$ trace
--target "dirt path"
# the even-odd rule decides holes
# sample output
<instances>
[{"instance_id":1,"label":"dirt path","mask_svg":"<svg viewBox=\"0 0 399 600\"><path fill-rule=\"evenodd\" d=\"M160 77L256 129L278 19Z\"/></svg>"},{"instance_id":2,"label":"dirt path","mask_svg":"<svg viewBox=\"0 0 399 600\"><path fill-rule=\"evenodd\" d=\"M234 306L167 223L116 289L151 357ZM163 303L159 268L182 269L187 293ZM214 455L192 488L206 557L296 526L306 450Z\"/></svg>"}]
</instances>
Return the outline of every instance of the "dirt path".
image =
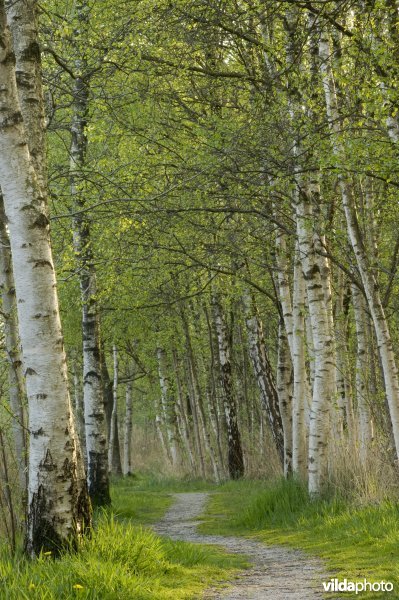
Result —
<instances>
[{"instance_id":1,"label":"dirt path","mask_svg":"<svg viewBox=\"0 0 399 600\"><path fill-rule=\"evenodd\" d=\"M329 577L322 571L322 562L311 558L298 551L279 546L266 546L262 543L239 537L229 537L198 534L196 528L198 521L194 520L204 512L205 505L209 497L209 493L180 493L174 494L175 502L160 522L154 526L154 530L159 534L178 540L218 545L233 553L245 554L253 565L250 569L242 572L237 580L233 580L228 588L223 590L211 590L203 597L208 599L233 600L245 599L250 600L307 600L322 599L322 580L328 581Z\"/></svg>"}]
</instances>

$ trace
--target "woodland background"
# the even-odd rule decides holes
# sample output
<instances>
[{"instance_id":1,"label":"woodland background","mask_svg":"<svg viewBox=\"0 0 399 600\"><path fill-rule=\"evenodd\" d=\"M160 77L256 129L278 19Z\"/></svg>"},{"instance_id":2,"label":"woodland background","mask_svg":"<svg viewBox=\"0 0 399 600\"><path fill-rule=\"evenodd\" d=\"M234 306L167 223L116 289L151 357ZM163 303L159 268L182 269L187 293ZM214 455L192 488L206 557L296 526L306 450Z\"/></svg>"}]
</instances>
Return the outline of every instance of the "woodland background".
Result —
<instances>
[{"instance_id":1,"label":"woodland background","mask_svg":"<svg viewBox=\"0 0 399 600\"><path fill-rule=\"evenodd\" d=\"M128 475L146 469L219 481L249 477L294 476L306 484L313 500L331 488L367 502L398 496L397 459L399 446L398 301L399 239L398 235L399 51L398 7L396 0L250 1L110 1L46 2L37 5L43 79L49 216L71 395L82 448L90 474L90 451L85 453L87 434L103 426L87 418L89 401L105 409L102 453L103 479L89 489L95 504L109 503L108 473ZM26 402L23 384L10 403L16 346L7 345L9 279L8 230L2 221L3 338L0 361L2 478L0 509L5 531L14 546L23 511L19 505L26 478L27 446Z\"/></svg>"}]
</instances>

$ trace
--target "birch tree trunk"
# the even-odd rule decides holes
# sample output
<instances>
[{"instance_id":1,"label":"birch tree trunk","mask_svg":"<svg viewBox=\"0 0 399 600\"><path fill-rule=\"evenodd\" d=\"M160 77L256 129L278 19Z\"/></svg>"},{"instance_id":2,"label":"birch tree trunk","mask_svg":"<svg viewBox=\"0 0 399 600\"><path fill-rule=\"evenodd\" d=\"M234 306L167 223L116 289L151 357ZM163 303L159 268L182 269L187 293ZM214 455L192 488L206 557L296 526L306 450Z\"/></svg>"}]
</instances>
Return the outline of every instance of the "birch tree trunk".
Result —
<instances>
[{"instance_id":1,"label":"birch tree trunk","mask_svg":"<svg viewBox=\"0 0 399 600\"><path fill-rule=\"evenodd\" d=\"M41 74L41 61L40 48L38 42L37 13L37 0L7 0L6 5L7 18L11 31L16 62L16 79L21 111L28 140L28 146L33 166L40 186L43 190L47 189L46 147L45 138L46 127Z\"/></svg>"},{"instance_id":2,"label":"birch tree trunk","mask_svg":"<svg viewBox=\"0 0 399 600\"><path fill-rule=\"evenodd\" d=\"M399 376L388 323L381 300L378 284L369 264L369 259L366 251L355 208L352 186L342 173L338 176L343 208L345 213L348 235L354 252L373 321L385 383L385 387L397 457L399 456ZM339 110L331 61L330 47L328 34L325 30L320 36L319 47L320 69L325 97L327 116L331 132L333 133L332 141L334 153L339 160L343 159L345 154L339 139L341 131Z\"/></svg>"},{"instance_id":3,"label":"birch tree trunk","mask_svg":"<svg viewBox=\"0 0 399 600\"><path fill-rule=\"evenodd\" d=\"M85 465L86 470L87 468L87 459L86 438L85 434L84 411L83 397L82 397L79 377L77 365L75 360L73 360L73 382L75 405L75 412L74 410L76 424Z\"/></svg>"},{"instance_id":4,"label":"birch tree trunk","mask_svg":"<svg viewBox=\"0 0 399 600\"><path fill-rule=\"evenodd\" d=\"M366 308L366 303L362 293L355 285L352 285L352 296L356 329L357 350L356 359L356 394L359 431L360 458L365 466L367 462L368 453L370 449L373 435L373 429L370 411L369 381L370 373L369 346L370 342L367 338L367 332L366 321L367 317Z\"/></svg>"},{"instance_id":5,"label":"birch tree trunk","mask_svg":"<svg viewBox=\"0 0 399 600\"><path fill-rule=\"evenodd\" d=\"M292 429L292 471L304 479L307 479L307 441L306 437L307 423L307 415L310 405L310 391L306 363L305 298L306 290L298 247L296 243L295 252L292 302L289 282L286 239L285 233L278 229L276 235L276 253L277 275L279 294L286 333L291 355L293 371Z\"/></svg>"},{"instance_id":6,"label":"birch tree trunk","mask_svg":"<svg viewBox=\"0 0 399 600\"><path fill-rule=\"evenodd\" d=\"M26 396L22 368L22 361L19 338L15 296L15 286L12 268L12 262L9 236L5 225L6 221L3 198L0 193L0 286L2 302L2 316L4 320L5 347L9 366L8 371L10 407L13 414L12 426L21 494L26 495L28 482L28 456L27 447L28 443L27 434Z\"/></svg>"},{"instance_id":7,"label":"birch tree trunk","mask_svg":"<svg viewBox=\"0 0 399 600\"><path fill-rule=\"evenodd\" d=\"M66 362L59 312L55 274L51 251L47 215L43 212L44 194L33 167L18 98L10 33L6 23L4 2L0 2L0 36L2 41L0 55L0 93L2 109L0 125L0 175L6 216L9 226L21 342L23 351L23 364L29 407L30 452L29 459L28 523L26 550L31 555L36 555L43 551L50 551L57 556L65 546L76 546L79 537L91 522L91 511L82 461L79 451L68 388Z\"/></svg>"},{"instance_id":8,"label":"birch tree trunk","mask_svg":"<svg viewBox=\"0 0 399 600\"><path fill-rule=\"evenodd\" d=\"M306 339L305 316L305 301L306 289L300 257L298 244L297 243L295 254L293 300L293 319L294 323L292 340L293 342L292 354L294 378L292 430L293 428L293 456L292 460L293 472L305 479L307 478L307 416L311 401L310 396L310 390L306 366Z\"/></svg>"},{"instance_id":9,"label":"birch tree trunk","mask_svg":"<svg viewBox=\"0 0 399 600\"><path fill-rule=\"evenodd\" d=\"M286 471L291 461L291 457L285 455L285 438L283 427L282 416L280 412L279 397L277 391L271 366L267 356L262 324L260 320L254 300L247 292L244 296L244 300L246 316L246 322L250 356L254 372L261 397L261 400L266 413L273 438L281 463ZM287 447L288 454L291 454L290 447L290 442ZM287 444L289 435L287 430ZM284 401L288 400L286 399L284 391Z\"/></svg>"},{"instance_id":10,"label":"birch tree trunk","mask_svg":"<svg viewBox=\"0 0 399 600\"><path fill-rule=\"evenodd\" d=\"M181 370L180 363L176 349L173 349L172 353L173 361L173 367L176 375L177 393L177 398L179 418L180 423L179 430L187 455L191 471L195 473L197 472L197 465L192 448L190 436L190 428L187 415L185 398L184 397L183 385L181 375Z\"/></svg>"},{"instance_id":11,"label":"birch tree trunk","mask_svg":"<svg viewBox=\"0 0 399 600\"><path fill-rule=\"evenodd\" d=\"M118 355L117 348L114 343L113 348L113 398L111 419L110 426L110 432L108 450L108 469L110 473L117 475L122 474L120 455L120 448L119 452L115 452L116 440L119 447L119 435L117 435L118 425L118 384L119 376Z\"/></svg>"},{"instance_id":12,"label":"birch tree trunk","mask_svg":"<svg viewBox=\"0 0 399 600\"><path fill-rule=\"evenodd\" d=\"M337 289L337 295L335 304L336 342L337 372L337 388L339 416L338 428L342 430L352 442L354 432L352 388L351 383L350 354L348 346L348 310L349 306L348 287L344 274L340 271L337 277L338 282Z\"/></svg>"},{"instance_id":13,"label":"birch tree trunk","mask_svg":"<svg viewBox=\"0 0 399 600\"><path fill-rule=\"evenodd\" d=\"M204 457L203 445L200 433L200 427L198 409L195 400L195 396L192 383L191 364L186 357L184 362L185 370L185 379L187 384L189 405L191 411L191 415L194 435L196 455L198 458L201 476L205 478L206 474L205 455Z\"/></svg>"},{"instance_id":14,"label":"birch tree trunk","mask_svg":"<svg viewBox=\"0 0 399 600\"><path fill-rule=\"evenodd\" d=\"M221 374L221 381L224 393L224 406L227 426L228 458L228 468L229 474L232 479L238 479L244 475L244 466L240 432L238 426L237 420L236 407L233 392L232 369L230 348L226 325L220 301L215 291L212 296L212 305L218 341L219 358Z\"/></svg>"},{"instance_id":15,"label":"birch tree trunk","mask_svg":"<svg viewBox=\"0 0 399 600\"><path fill-rule=\"evenodd\" d=\"M327 471L327 434L329 425L330 409L335 397L335 366L334 345L330 328L330 320L325 295L325 287L322 280L322 273L315 252L312 228L313 219L310 199L311 191L305 192L301 191L296 200L297 231L299 248L306 285L314 350L314 379L309 428L309 446L308 463L309 491L311 495L318 495L321 490L322 481Z\"/></svg>"},{"instance_id":16,"label":"birch tree trunk","mask_svg":"<svg viewBox=\"0 0 399 600\"><path fill-rule=\"evenodd\" d=\"M281 319L279 325L278 348L277 375L276 385L284 436L284 476L287 478L292 472L292 445L293 441L292 430L292 381L293 377L291 360L289 351L287 338L283 322Z\"/></svg>"},{"instance_id":17,"label":"birch tree trunk","mask_svg":"<svg viewBox=\"0 0 399 600\"><path fill-rule=\"evenodd\" d=\"M220 481L220 471L215 457L215 453L208 428L204 408L203 397L199 377L197 363L193 349L189 324L186 314L182 305L180 305L180 316L182 321L186 344L187 355L187 359L189 367L190 386L193 394L193 400L192 404L196 407L198 422L205 451L208 456L211 463L215 481Z\"/></svg>"},{"instance_id":18,"label":"birch tree trunk","mask_svg":"<svg viewBox=\"0 0 399 600\"><path fill-rule=\"evenodd\" d=\"M161 405L164 417L165 426L167 435L168 444L172 465L174 468L178 466L179 459L176 435L176 419L175 410L173 404L173 400L170 396L170 383L167 375L166 358L166 352L162 347L158 346L157 350L158 370L161 393Z\"/></svg>"},{"instance_id":19,"label":"birch tree trunk","mask_svg":"<svg viewBox=\"0 0 399 600\"><path fill-rule=\"evenodd\" d=\"M74 203L75 215L73 219L73 240L78 269L82 303L83 367L83 381L87 458L88 462L87 473L89 492L93 503L98 506L110 504L106 427L101 373L100 324L97 303L97 285L90 231L90 224L88 214L82 211L85 206L82 172L86 162L87 140L85 131L88 109L89 96L86 59L84 55L76 60L76 76L73 89L70 159L70 191ZM89 14L85 1L78 6L78 14L80 21L80 29L76 32L76 43L79 48L86 42Z\"/></svg>"},{"instance_id":20,"label":"birch tree trunk","mask_svg":"<svg viewBox=\"0 0 399 600\"><path fill-rule=\"evenodd\" d=\"M160 402L156 400L155 407L155 420L154 418L156 432L160 441L160 442L164 457L170 462L171 461L170 450L166 442L165 437L163 431L163 420L161 412L162 412L162 408Z\"/></svg>"},{"instance_id":21,"label":"birch tree trunk","mask_svg":"<svg viewBox=\"0 0 399 600\"><path fill-rule=\"evenodd\" d=\"M105 355L100 340L100 354L102 386L102 391L104 402L104 406L107 440L109 441L110 438L111 422L114 400L113 381L111 380L106 362ZM113 456L115 461L119 463L120 469L118 465L117 469L121 471L122 467L122 461L120 449L118 413L116 413L116 419L117 425L114 430Z\"/></svg>"},{"instance_id":22,"label":"birch tree trunk","mask_svg":"<svg viewBox=\"0 0 399 600\"><path fill-rule=\"evenodd\" d=\"M292 358L293 358L293 346L294 324L293 307L291 299L291 293L289 281L289 277L287 255L287 250L286 237L283 231L279 228L277 228L276 235L276 254L277 276L279 295L287 338Z\"/></svg>"},{"instance_id":23,"label":"birch tree trunk","mask_svg":"<svg viewBox=\"0 0 399 600\"><path fill-rule=\"evenodd\" d=\"M314 224L315 230L313 234L313 240L315 255L320 271L321 282L323 287L323 294L328 322L328 330L331 341L331 352L334 357L335 365L335 374L334 393L331 399L331 409L330 413L331 423L337 437L342 440L344 432L347 426L347 415L346 408L347 404L345 375L342 370L338 371L338 368L341 368L340 359L337 355L336 344L336 339L338 328L335 324L334 319L334 311L332 299L332 287L331 280L332 278L330 261L326 255L327 247L326 236L322 233L323 225L320 207L322 200L319 179L312 176L309 188L309 194L312 201L312 210L314 217ZM341 395L339 392L338 383L342 384Z\"/></svg>"},{"instance_id":24,"label":"birch tree trunk","mask_svg":"<svg viewBox=\"0 0 399 600\"><path fill-rule=\"evenodd\" d=\"M203 303L203 310L207 328L209 344L210 357L210 361L208 369L208 381L207 390L209 409L209 416L214 435L216 441L218 457L219 469L223 477L225 473L225 462L222 447L222 440L223 430L221 421L219 417L218 394L218 390L216 372L216 356L217 352L215 348L215 338L211 320L207 306Z\"/></svg>"},{"instance_id":25,"label":"birch tree trunk","mask_svg":"<svg viewBox=\"0 0 399 600\"><path fill-rule=\"evenodd\" d=\"M134 374L135 370L133 365L132 367L128 372L128 380L126 385L125 406L124 436L123 469L123 476L129 476L133 474L132 461L132 444L133 422L133 399L132 394L134 378Z\"/></svg>"}]
</instances>

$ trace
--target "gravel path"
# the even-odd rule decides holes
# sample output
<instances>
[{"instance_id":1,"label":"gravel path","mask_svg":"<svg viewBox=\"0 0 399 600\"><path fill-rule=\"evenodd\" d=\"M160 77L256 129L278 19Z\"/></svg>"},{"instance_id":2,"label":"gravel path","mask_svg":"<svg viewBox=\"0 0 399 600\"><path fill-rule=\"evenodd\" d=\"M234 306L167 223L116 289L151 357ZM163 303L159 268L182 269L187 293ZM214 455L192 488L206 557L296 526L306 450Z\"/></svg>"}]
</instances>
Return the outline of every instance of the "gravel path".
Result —
<instances>
[{"instance_id":1,"label":"gravel path","mask_svg":"<svg viewBox=\"0 0 399 600\"><path fill-rule=\"evenodd\" d=\"M229 537L213 535L201 535L196 529L198 522L194 519L203 513L209 494L205 493L174 493L175 502L160 522L153 527L156 532L176 540L219 545L229 552L243 554L248 557L253 566L240 574L238 578L232 581L227 589L210 590L204 595L205 599L237 600L241 599L252 600L309 600L322 599L322 581L328 581L329 577L323 572L322 563L316 559L311 558L298 551L279 546L267 546L262 543L239 537Z\"/></svg>"}]
</instances>

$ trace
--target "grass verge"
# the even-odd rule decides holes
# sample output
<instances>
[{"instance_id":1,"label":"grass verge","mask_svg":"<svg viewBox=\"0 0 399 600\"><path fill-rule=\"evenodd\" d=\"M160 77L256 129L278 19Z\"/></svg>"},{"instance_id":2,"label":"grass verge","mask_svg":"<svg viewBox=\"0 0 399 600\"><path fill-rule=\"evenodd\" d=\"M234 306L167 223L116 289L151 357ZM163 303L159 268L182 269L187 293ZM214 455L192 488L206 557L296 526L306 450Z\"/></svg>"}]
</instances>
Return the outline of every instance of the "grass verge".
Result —
<instances>
[{"instance_id":1,"label":"grass verge","mask_svg":"<svg viewBox=\"0 0 399 600\"><path fill-rule=\"evenodd\" d=\"M114 482L112 491L113 510L100 512L96 515L96 526L92 538L83 541L79 554L66 554L58 561L44 555L33 561L28 561L23 557L10 557L6 549L0 550L0 596L2 600L23 600L27 599L50 600L64 600L78 598L88 600L185 600L199 597L204 589L234 576L236 570L244 568L246 563L242 557L228 555L213 547L168 540L158 537L149 529L136 524L150 523L159 519L172 501L165 491L160 490L161 484L135 478ZM174 486L165 483L166 489Z\"/></svg>"},{"instance_id":2,"label":"grass verge","mask_svg":"<svg viewBox=\"0 0 399 600\"><path fill-rule=\"evenodd\" d=\"M276 481L271 483L244 480L224 484L212 498L205 521L200 528L203 532L254 536L267 543L289 545L320 557L325 561L327 570L340 580L361 581L365 578L370 582L389 581L395 585L392 593L365 592L357 596L349 592L344 594L345 599L363 597L368 599L399 598L399 503L386 501L379 504L360 506L336 497L311 501L304 487L295 481ZM325 596L332 598L333 594L329 593Z\"/></svg>"}]
</instances>

